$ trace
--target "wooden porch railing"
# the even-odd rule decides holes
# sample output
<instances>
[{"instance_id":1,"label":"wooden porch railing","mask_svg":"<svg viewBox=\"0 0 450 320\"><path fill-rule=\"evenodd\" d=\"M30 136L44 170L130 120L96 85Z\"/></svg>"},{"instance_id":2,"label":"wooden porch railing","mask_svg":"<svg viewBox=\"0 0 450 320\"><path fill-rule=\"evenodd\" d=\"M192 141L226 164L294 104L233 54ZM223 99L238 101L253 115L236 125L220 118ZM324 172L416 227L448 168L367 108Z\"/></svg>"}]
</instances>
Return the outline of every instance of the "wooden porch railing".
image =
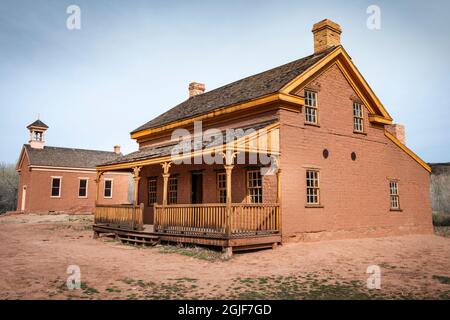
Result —
<instances>
[{"instance_id":1,"label":"wooden porch railing","mask_svg":"<svg viewBox=\"0 0 450 320\"><path fill-rule=\"evenodd\" d=\"M278 204L231 204L230 218L228 218L226 204L187 204L185 205L171 205L165 206L159 205L155 205L154 210L154 229L156 233L173 234L191 236L203 236L217 238L248 237L258 235L266 235L275 234L280 232L280 212Z\"/></svg>"},{"instance_id":2,"label":"wooden porch railing","mask_svg":"<svg viewBox=\"0 0 450 320\"><path fill-rule=\"evenodd\" d=\"M94 217L94 224L103 224L112 227L125 229L132 230L143 230L143 218L144 206L145 205L141 204L137 206L133 205L105 205L97 204L95 208Z\"/></svg>"}]
</instances>

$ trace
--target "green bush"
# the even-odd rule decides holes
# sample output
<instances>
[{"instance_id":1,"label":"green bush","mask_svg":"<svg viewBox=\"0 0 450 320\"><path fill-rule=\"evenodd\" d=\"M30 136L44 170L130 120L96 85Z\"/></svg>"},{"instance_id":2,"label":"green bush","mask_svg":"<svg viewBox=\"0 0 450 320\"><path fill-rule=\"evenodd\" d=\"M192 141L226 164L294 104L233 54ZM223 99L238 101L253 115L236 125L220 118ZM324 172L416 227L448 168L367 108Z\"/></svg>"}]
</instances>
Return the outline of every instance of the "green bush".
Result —
<instances>
[{"instance_id":1,"label":"green bush","mask_svg":"<svg viewBox=\"0 0 450 320\"><path fill-rule=\"evenodd\" d=\"M437 212L433 212L433 225L436 226L450 226L450 214L441 213Z\"/></svg>"}]
</instances>

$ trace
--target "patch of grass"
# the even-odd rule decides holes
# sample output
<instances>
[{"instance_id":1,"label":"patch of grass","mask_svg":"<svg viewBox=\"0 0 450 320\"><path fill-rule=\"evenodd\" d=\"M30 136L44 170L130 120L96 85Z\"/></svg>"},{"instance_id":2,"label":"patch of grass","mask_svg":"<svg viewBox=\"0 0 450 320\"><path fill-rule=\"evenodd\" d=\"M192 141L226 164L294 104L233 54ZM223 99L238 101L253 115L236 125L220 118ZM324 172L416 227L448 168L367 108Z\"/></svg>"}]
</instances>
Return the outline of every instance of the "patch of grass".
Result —
<instances>
[{"instance_id":1,"label":"patch of grass","mask_svg":"<svg viewBox=\"0 0 450 320\"><path fill-rule=\"evenodd\" d=\"M222 254L222 253L214 250L208 249L202 247L192 246L184 246L162 245L158 245L157 248L159 248L159 252L163 254L167 254L174 253L199 259L209 261L213 261L226 260Z\"/></svg>"},{"instance_id":2,"label":"patch of grass","mask_svg":"<svg viewBox=\"0 0 450 320\"><path fill-rule=\"evenodd\" d=\"M396 269L397 267L393 265L386 263L383 263L379 264L379 267L387 269Z\"/></svg>"},{"instance_id":3,"label":"patch of grass","mask_svg":"<svg viewBox=\"0 0 450 320\"><path fill-rule=\"evenodd\" d=\"M446 276L434 275L433 276L432 278L438 281L443 284L450 284L450 277Z\"/></svg>"},{"instance_id":4,"label":"patch of grass","mask_svg":"<svg viewBox=\"0 0 450 320\"><path fill-rule=\"evenodd\" d=\"M97 294L100 292L96 289L88 286L87 283L83 282L81 284L81 289L83 290L83 294L90 295Z\"/></svg>"}]
</instances>

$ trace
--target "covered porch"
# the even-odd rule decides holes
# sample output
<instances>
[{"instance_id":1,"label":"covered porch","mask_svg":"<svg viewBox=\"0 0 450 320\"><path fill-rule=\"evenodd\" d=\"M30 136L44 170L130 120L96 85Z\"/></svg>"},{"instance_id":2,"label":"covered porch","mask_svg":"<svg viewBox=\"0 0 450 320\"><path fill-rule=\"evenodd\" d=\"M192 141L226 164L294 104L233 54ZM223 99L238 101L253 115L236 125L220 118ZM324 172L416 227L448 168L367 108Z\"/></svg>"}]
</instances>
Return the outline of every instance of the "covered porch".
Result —
<instances>
[{"instance_id":1,"label":"covered porch","mask_svg":"<svg viewBox=\"0 0 450 320\"><path fill-rule=\"evenodd\" d=\"M95 233L110 231L124 233L128 232L133 234L140 233L158 237L158 241L189 243L224 247L227 251L235 250L268 247L281 243L281 208L279 154L278 150L270 150L270 163L262 163L256 156L261 149L252 145L252 136L248 134L242 142L236 141L232 144L222 144L213 148L203 148L200 152L185 154L181 156L167 155L169 149L152 156L155 151L145 150L145 160L129 162L98 169L96 185L100 186L103 173L111 171L132 171L134 183L134 202L129 205L96 205L94 229ZM205 155L213 156L224 161L209 164L205 163ZM257 130L255 137L259 139L268 139L268 132L262 134ZM272 126L269 131L272 140L274 133L278 134L278 127ZM250 157L259 161L251 161Z\"/></svg>"}]
</instances>

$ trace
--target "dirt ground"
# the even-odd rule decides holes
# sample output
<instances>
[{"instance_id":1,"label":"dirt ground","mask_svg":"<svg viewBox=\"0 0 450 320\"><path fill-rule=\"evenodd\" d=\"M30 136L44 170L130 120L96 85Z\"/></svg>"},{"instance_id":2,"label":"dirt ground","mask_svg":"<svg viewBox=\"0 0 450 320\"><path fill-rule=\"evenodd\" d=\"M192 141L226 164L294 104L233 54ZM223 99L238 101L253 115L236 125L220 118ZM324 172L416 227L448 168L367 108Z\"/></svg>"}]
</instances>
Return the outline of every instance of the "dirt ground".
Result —
<instances>
[{"instance_id":1,"label":"dirt ground","mask_svg":"<svg viewBox=\"0 0 450 320\"><path fill-rule=\"evenodd\" d=\"M237 254L225 261L219 252L203 249L162 245L146 248L123 245L109 238L93 239L91 227L92 217L79 215L15 215L0 217L0 271L0 299L218 299L409 299L450 298L450 238L436 235L425 235L285 244L276 249ZM81 288L72 290L67 288L66 281L69 276L66 269L71 265L80 266ZM380 267L381 289L367 289L367 268L373 265Z\"/></svg>"}]
</instances>

